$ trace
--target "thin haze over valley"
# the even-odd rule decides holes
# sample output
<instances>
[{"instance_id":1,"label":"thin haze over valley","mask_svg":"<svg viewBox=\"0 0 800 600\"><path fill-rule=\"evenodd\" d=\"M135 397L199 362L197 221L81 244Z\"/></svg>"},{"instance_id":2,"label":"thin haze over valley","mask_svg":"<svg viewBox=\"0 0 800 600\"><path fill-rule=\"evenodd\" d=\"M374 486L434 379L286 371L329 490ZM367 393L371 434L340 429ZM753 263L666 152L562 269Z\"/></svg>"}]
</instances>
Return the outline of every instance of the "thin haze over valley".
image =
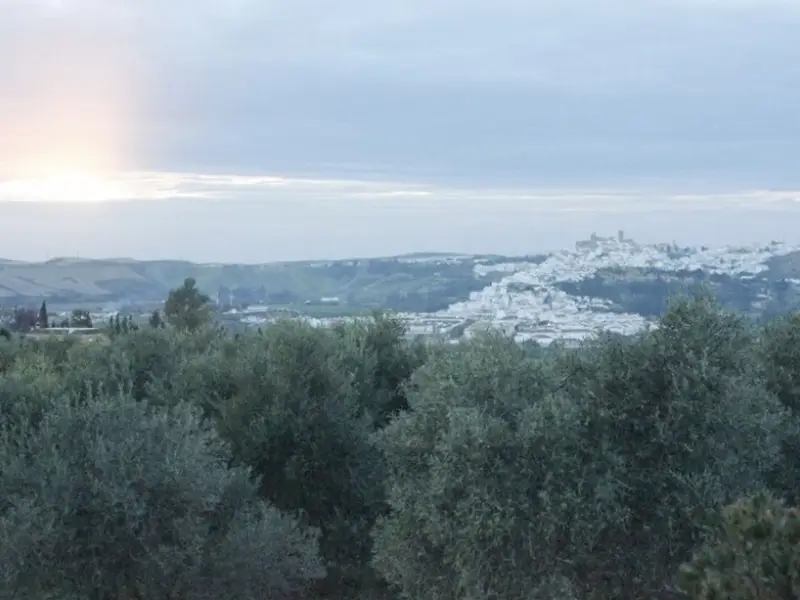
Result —
<instances>
[{"instance_id":1,"label":"thin haze over valley","mask_svg":"<svg viewBox=\"0 0 800 600\"><path fill-rule=\"evenodd\" d=\"M800 153L800 73L800 3L777 0L656 0L644 3L603 0L460 2L408 0L402 3L292 1L128 0L0 0L0 56L0 107L0 257L36 261L58 256L161 258L241 262L395 254L419 251L524 253L565 246L595 230L605 234L621 228L640 241L719 244L775 239L797 241L800 197L796 158Z\"/></svg>"}]
</instances>

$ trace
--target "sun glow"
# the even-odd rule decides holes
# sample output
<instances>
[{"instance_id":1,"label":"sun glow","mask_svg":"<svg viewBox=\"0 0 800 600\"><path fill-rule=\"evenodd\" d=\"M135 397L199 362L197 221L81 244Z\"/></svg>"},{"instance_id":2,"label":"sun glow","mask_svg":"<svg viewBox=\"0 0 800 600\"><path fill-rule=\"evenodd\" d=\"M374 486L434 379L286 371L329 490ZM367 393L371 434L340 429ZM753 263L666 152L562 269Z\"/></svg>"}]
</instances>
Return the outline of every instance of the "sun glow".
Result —
<instances>
[{"instance_id":1,"label":"sun glow","mask_svg":"<svg viewBox=\"0 0 800 600\"><path fill-rule=\"evenodd\" d=\"M133 195L124 183L103 174L93 173L89 171L62 171L39 176L12 179L4 181L0 180L0 198L16 201L64 202L101 202L129 198Z\"/></svg>"},{"instance_id":2,"label":"sun glow","mask_svg":"<svg viewBox=\"0 0 800 600\"><path fill-rule=\"evenodd\" d=\"M12 36L5 50L15 58L3 72L3 85L0 102L0 200L89 203L130 198L136 191L136 184L124 173L136 161L135 148L141 132L137 118L143 91L148 89L149 70L144 68L136 40L137 25L125 24L125 29L113 31L99 26L83 9L94 12L94 2L67 2L57 19L42 19L24 35Z\"/></svg>"}]
</instances>

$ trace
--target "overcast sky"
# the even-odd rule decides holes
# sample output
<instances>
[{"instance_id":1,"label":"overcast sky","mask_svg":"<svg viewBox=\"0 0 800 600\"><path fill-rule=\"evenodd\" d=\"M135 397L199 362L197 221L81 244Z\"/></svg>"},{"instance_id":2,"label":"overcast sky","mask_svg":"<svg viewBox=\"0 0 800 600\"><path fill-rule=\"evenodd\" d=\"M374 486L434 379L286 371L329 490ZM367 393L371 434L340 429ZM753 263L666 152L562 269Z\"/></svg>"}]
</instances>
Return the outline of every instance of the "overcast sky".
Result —
<instances>
[{"instance_id":1,"label":"overcast sky","mask_svg":"<svg viewBox=\"0 0 800 600\"><path fill-rule=\"evenodd\" d=\"M800 1L789 0L337 0L0 0L0 162L7 174L44 165L206 173L246 173L386 180L460 187L627 187L645 184L683 189L799 187L800 119Z\"/></svg>"}]
</instances>

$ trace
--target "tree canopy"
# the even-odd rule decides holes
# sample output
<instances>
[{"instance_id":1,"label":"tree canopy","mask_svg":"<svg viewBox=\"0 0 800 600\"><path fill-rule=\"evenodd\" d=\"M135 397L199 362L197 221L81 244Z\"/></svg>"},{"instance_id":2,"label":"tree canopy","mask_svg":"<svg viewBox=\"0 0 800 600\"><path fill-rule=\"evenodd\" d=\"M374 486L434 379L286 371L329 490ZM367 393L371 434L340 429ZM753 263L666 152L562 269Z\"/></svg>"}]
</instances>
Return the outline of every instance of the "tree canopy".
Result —
<instances>
[{"instance_id":1,"label":"tree canopy","mask_svg":"<svg viewBox=\"0 0 800 600\"><path fill-rule=\"evenodd\" d=\"M165 303L164 312L167 322L178 329L192 331L208 323L210 319L210 297L202 292L197 288L195 279L188 277L180 287L170 291Z\"/></svg>"},{"instance_id":2,"label":"tree canopy","mask_svg":"<svg viewBox=\"0 0 800 600\"><path fill-rule=\"evenodd\" d=\"M208 326L209 300L189 281L171 294L163 313L168 325L153 317L150 327L121 327L104 343L29 337L8 330L0 343L0 598L197 599L231 598L453 600L711 598L795 598L798 589L796 504L800 493L798 402L800 318L789 315L761 327L723 309L705 295L675 298L655 329L630 337L601 336L577 349L526 347L493 332L457 344L412 342L399 321L383 314L326 329L288 320L257 330L232 333Z\"/></svg>"}]
</instances>

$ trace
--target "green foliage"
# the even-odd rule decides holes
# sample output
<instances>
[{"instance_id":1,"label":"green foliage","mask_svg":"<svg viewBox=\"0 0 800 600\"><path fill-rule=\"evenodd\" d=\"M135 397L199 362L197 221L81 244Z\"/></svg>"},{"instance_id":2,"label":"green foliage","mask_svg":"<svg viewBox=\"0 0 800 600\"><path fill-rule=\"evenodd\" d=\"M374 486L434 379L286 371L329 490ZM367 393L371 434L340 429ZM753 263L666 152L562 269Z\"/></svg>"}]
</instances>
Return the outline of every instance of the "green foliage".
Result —
<instances>
[{"instance_id":1,"label":"green foliage","mask_svg":"<svg viewBox=\"0 0 800 600\"><path fill-rule=\"evenodd\" d=\"M49 325L48 313L47 310L46 301L43 301L40 308L38 315L38 326L41 328L47 328Z\"/></svg>"},{"instance_id":2,"label":"green foliage","mask_svg":"<svg viewBox=\"0 0 800 600\"><path fill-rule=\"evenodd\" d=\"M89 328L93 327L91 316L88 311L80 309L76 309L72 311L70 318L69 326L79 328Z\"/></svg>"},{"instance_id":3,"label":"green foliage","mask_svg":"<svg viewBox=\"0 0 800 600\"><path fill-rule=\"evenodd\" d=\"M784 406L795 414L800 413L800 349L800 313L794 313L780 317L767 324L760 339L762 356L762 362L765 368L766 383L769 390L775 394Z\"/></svg>"},{"instance_id":4,"label":"green foliage","mask_svg":"<svg viewBox=\"0 0 800 600\"><path fill-rule=\"evenodd\" d=\"M6 443L15 443L26 436L31 427L36 425L49 410L58 403L59 398L63 395L63 388L55 366L45 355L37 354L26 355L20 345L16 347L18 353L0 374L0 431L4 431Z\"/></svg>"},{"instance_id":5,"label":"green foliage","mask_svg":"<svg viewBox=\"0 0 800 600\"><path fill-rule=\"evenodd\" d=\"M151 327L155 329L164 327L165 324L162 318L159 310L154 310L149 318L148 322Z\"/></svg>"},{"instance_id":6,"label":"green foliage","mask_svg":"<svg viewBox=\"0 0 800 600\"><path fill-rule=\"evenodd\" d=\"M38 314L34 309L19 308L14 311L14 318L11 327L14 331L21 332L27 332L36 327L38 319Z\"/></svg>"},{"instance_id":7,"label":"green foliage","mask_svg":"<svg viewBox=\"0 0 800 600\"><path fill-rule=\"evenodd\" d=\"M788 507L768 493L763 492L726 507L723 512L723 523L714 533L713 537L680 571L680 585L693 600L790 600L800 597L800 511Z\"/></svg>"},{"instance_id":8,"label":"green foliage","mask_svg":"<svg viewBox=\"0 0 800 600\"><path fill-rule=\"evenodd\" d=\"M379 314L327 330L292 320L235 334L204 325L204 316L191 316L195 301L179 303L170 327L136 327L126 318L102 341L11 335L0 343L0 597L178 598L182 600L269 597L375 598L391 592L413 600L635 599L670 596L680 564L721 544L740 548L717 535L721 508L765 488L792 503L800 494L798 401L800 321L794 316L758 326L721 310L707 295L674 300L655 330L630 337L606 335L575 350L520 345L494 334L455 344L409 342L401 322ZM735 562L708 567L741 587L749 550L787 560L788 544L774 536L768 553L755 544L736 550Z\"/></svg>"},{"instance_id":9,"label":"green foliage","mask_svg":"<svg viewBox=\"0 0 800 600\"><path fill-rule=\"evenodd\" d=\"M370 548L369 531L377 514L383 509L383 484L380 455L368 440L372 430L372 419L360 405L349 373L336 362L337 340L327 331L288 321L266 330L262 336L241 341L237 352L231 353L217 382L218 397L228 400L212 409L222 436L231 442L236 461L249 466L262 477L261 494L281 509L303 511L310 523L322 529L323 555L341 568L343 577L355 576L368 563Z\"/></svg>"},{"instance_id":10,"label":"green foliage","mask_svg":"<svg viewBox=\"0 0 800 600\"><path fill-rule=\"evenodd\" d=\"M774 394L789 412L792 424L795 428L795 434L788 438L783 445L783 463L770 474L770 484L790 505L796 505L800 500L800 463L797 458L800 452L800 312L780 317L767 324L760 338L760 364L763 365L767 389Z\"/></svg>"},{"instance_id":11,"label":"green foliage","mask_svg":"<svg viewBox=\"0 0 800 600\"><path fill-rule=\"evenodd\" d=\"M188 277L180 287L170 291L165 303L164 312L167 322L179 330L192 331L210 323L210 298L196 287L196 280Z\"/></svg>"},{"instance_id":12,"label":"green foliage","mask_svg":"<svg viewBox=\"0 0 800 600\"><path fill-rule=\"evenodd\" d=\"M121 318L119 314L117 314L109 320L108 329L110 335L120 335L129 333L138 330L139 326L134 321L132 316L128 315Z\"/></svg>"},{"instance_id":13,"label":"green foliage","mask_svg":"<svg viewBox=\"0 0 800 600\"><path fill-rule=\"evenodd\" d=\"M304 531L273 508L255 501L247 470L228 468L228 450L213 431L203 427L195 410L187 404L159 411L124 395L95 397L75 406L68 402L57 403L23 441L0 444L0 485L5 493L0 508L0 564L4 564L2 590L16 596L45 597L51 594L108 599L126 597L216 598L224 591L237 598L286 597L323 572L316 556L316 541L314 531Z\"/></svg>"},{"instance_id":14,"label":"green foliage","mask_svg":"<svg viewBox=\"0 0 800 600\"><path fill-rule=\"evenodd\" d=\"M604 533L584 570L591 575L587 583L602 597L640 598L662 593L665 583L701 540L703 524L722 506L764 487L766 474L779 463L781 444L789 430L784 409L766 389L759 373L751 328L738 317L721 311L707 296L675 300L655 331L629 340L611 337L592 344L580 353L561 358L560 372L570 396L581 402L586 430L581 442L586 461L614 464L611 476L618 483L620 508L626 516L622 527Z\"/></svg>"},{"instance_id":15,"label":"green foliage","mask_svg":"<svg viewBox=\"0 0 800 600\"><path fill-rule=\"evenodd\" d=\"M235 463L248 465L263 478L261 495L285 510L302 510L309 522L322 530L322 553L334 566L331 577L341 582L370 579L371 528L377 516L386 511L382 459L369 437L404 405L403 382L422 360L419 348L406 344L403 329L395 320L378 316L373 320L346 325L333 330L316 328L299 322L285 321L264 330L230 336L211 330L179 335L170 330L149 330L125 337L124 346L134 383L133 393L138 398L153 397L168 405L189 398L202 409L232 446Z\"/></svg>"},{"instance_id":16,"label":"green foliage","mask_svg":"<svg viewBox=\"0 0 800 600\"><path fill-rule=\"evenodd\" d=\"M468 598L538 598L552 583L552 575L565 569L572 576L567 559L581 553L604 527L618 519L612 506L605 506L613 497L613 485L593 466L582 465L577 451L582 424L578 405L551 389L547 368L509 340L487 335L453 350L441 349L413 376L408 397L411 410L398 418L379 437L388 462L391 513L382 520L376 532L376 566L405 598L440 600Z\"/></svg>"},{"instance_id":17,"label":"green foliage","mask_svg":"<svg viewBox=\"0 0 800 600\"><path fill-rule=\"evenodd\" d=\"M408 408L404 384L425 361L425 347L421 344L408 345L405 341L405 326L396 318L375 312L370 320L361 320L351 324L336 326L335 333L339 336L340 358L346 371L352 375L352 382L359 396L358 405L370 413L376 427L382 427L394 416Z\"/></svg>"}]
</instances>

